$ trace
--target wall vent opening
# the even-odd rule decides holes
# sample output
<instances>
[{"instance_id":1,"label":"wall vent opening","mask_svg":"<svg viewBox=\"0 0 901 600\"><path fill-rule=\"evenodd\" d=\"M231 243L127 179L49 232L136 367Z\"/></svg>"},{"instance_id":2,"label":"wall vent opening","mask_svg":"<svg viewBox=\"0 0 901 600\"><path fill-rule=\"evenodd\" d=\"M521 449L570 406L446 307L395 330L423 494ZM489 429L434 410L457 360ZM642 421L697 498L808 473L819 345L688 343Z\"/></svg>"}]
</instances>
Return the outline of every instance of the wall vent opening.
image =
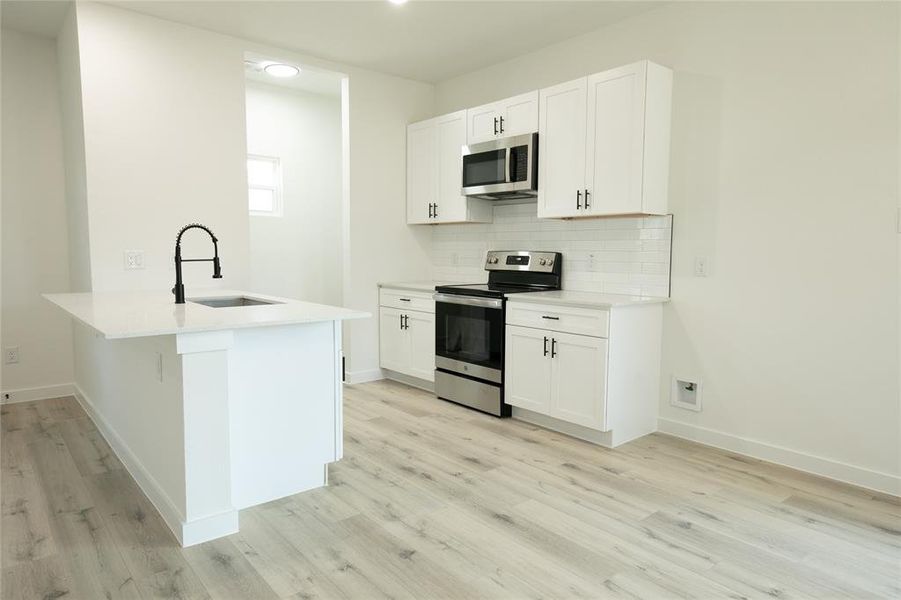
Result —
<instances>
[{"instance_id":1,"label":"wall vent opening","mask_svg":"<svg viewBox=\"0 0 901 600\"><path fill-rule=\"evenodd\" d=\"M673 376L672 381L670 405L697 412L701 412L701 381L697 378L684 378Z\"/></svg>"}]
</instances>

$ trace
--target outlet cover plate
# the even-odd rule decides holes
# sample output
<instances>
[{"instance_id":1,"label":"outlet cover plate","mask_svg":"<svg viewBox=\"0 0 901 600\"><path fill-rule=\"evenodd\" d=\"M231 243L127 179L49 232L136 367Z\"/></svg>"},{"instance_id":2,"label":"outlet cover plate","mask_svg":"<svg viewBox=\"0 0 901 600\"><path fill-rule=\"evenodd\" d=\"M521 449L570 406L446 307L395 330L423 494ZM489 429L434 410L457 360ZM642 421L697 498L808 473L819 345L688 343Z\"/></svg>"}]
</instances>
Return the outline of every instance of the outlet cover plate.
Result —
<instances>
[{"instance_id":1,"label":"outlet cover plate","mask_svg":"<svg viewBox=\"0 0 901 600\"><path fill-rule=\"evenodd\" d=\"M124 254L124 266L126 270L140 270L145 268L144 253L143 251L126 251Z\"/></svg>"},{"instance_id":2,"label":"outlet cover plate","mask_svg":"<svg viewBox=\"0 0 901 600\"><path fill-rule=\"evenodd\" d=\"M19 353L19 346L13 346L11 347L6 347L4 350L4 364L15 364L19 363L20 358Z\"/></svg>"}]
</instances>

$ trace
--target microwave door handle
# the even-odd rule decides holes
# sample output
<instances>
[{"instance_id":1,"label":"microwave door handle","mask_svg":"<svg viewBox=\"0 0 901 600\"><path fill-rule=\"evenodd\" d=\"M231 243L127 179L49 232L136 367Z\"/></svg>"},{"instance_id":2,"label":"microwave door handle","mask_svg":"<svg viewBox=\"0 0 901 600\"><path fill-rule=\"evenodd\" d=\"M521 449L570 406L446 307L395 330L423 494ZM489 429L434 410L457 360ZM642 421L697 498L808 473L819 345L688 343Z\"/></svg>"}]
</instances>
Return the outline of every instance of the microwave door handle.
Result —
<instances>
[{"instance_id":1,"label":"microwave door handle","mask_svg":"<svg viewBox=\"0 0 901 600\"><path fill-rule=\"evenodd\" d=\"M505 171L505 183L511 183L511 171L512 149L509 147L506 148Z\"/></svg>"}]
</instances>

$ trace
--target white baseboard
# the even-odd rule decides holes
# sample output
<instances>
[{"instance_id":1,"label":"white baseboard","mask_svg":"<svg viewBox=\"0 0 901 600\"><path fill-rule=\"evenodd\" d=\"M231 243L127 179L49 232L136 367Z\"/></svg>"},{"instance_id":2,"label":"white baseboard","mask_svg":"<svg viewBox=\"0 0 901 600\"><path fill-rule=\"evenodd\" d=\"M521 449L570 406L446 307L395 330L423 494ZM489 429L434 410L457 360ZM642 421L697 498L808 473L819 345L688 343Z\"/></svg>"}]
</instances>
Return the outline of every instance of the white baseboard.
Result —
<instances>
[{"instance_id":1,"label":"white baseboard","mask_svg":"<svg viewBox=\"0 0 901 600\"><path fill-rule=\"evenodd\" d=\"M901 496L901 477L860 467L837 461L800 452L779 446L681 422L658 417L658 431L677 437L722 449L857 486L896 496Z\"/></svg>"},{"instance_id":2,"label":"white baseboard","mask_svg":"<svg viewBox=\"0 0 901 600\"><path fill-rule=\"evenodd\" d=\"M76 383L74 396L85 411L144 494L148 498L181 545L185 547L229 535L238 531L238 510L232 510L187 522L184 516L167 494L128 446L96 409L90 399Z\"/></svg>"},{"instance_id":3,"label":"white baseboard","mask_svg":"<svg viewBox=\"0 0 901 600\"><path fill-rule=\"evenodd\" d=\"M573 437L609 448L613 448L612 432L602 432L579 425L570 423L529 410L516 407L512 407L512 418L519 420Z\"/></svg>"},{"instance_id":4,"label":"white baseboard","mask_svg":"<svg viewBox=\"0 0 901 600\"><path fill-rule=\"evenodd\" d=\"M26 388L7 390L3 391L0 397L0 403L4 404L8 404L41 400L75 395L75 385L72 383L66 383L30 388Z\"/></svg>"},{"instance_id":5,"label":"white baseboard","mask_svg":"<svg viewBox=\"0 0 901 600\"><path fill-rule=\"evenodd\" d=\"M363 383L384 379L384 375L381 369L369 369L371 370L357 371L346 371L345 375L346 379L344 383L353 385Z\"/></svg>"},{"instance_id":6,"label":"white baseboard","mask_svg":"<svg viewBox=\"0 0 901 600\"><path fill-rule=\"evenodd\" d=\"M384 378L399 382L409 386L417 388L431 393L435 393L435 385L433 381L432 382L393 371L385 369L383 369Z\"/></svg>"}]
</instances>

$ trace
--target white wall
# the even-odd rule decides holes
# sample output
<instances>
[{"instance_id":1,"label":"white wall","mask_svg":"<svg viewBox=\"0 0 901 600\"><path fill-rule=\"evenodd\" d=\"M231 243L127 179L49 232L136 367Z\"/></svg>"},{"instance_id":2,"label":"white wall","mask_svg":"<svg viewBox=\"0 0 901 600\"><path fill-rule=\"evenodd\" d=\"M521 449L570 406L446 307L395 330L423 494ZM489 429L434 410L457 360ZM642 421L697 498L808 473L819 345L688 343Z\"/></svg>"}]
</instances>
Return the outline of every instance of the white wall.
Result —
<instances>
[{"instance_id":1,"label":"white wall","mask_svg":"<svg viewBox=\"0 0 901 600\"><path fill-rule=\"evenodd\" d=\"M2 347L19 346L20 363L2 365L3 392L11 392L11 401L31 399L36 395L54 395L54 390L28 390L71 383L73 379L71 326L68 319L39 296L41 292L69 291L69 274L62 131L55 42L51 39L4 29L2 33L2 100L2 169L0 173L2 190Z\"/></svg>"},{"instance_id":2,"label":"white wall","mask_svg":"<svg viewBox=\"0 0 901 600\"><path fill-rule=\"evenodd\" d=\"M174 276L168 265L176 230L183 222L205 220L221 238L223 286L246 287L249 282L249 229L246 202L243 53L271 55L348 75L349 99L345 116L350 122L348 195L343 199L349 224L344 274L344 305L377 314L379 281L427 278L429 271L429 231L405 226L405 124L427 117L434 109L434 86L317 59L100 4L80 2L76 5L83 81L88 202L90 218L92 280L95 290L171 287ZM374 318L349 324L344 334L349 375L357 379L378 376L378 321ZM208 265L202 264L186 268L187 289L213 285ZM145 250L147 270L126 272L122 269L124 250ZM189 240L185 253L209 251L199 234Z\"/></svg>"},{"instance_id":3,"label":"white wall","mask_svg":"<svg viewBox=\"0 0 901 600\"><path fill-rule=\"evenodd\" d=\"M281 166L283 215L279 216L250 216L250 284L254 291L327 304L340 304L342 300L342 261L341 97L309 93L248 81L246 99L248 154L279 157Z\"/></svg>"},{"instance_id":4,"label":"white wall","mask_svg":"<svg viewBox=\"0 0 901 600\"><path fill-rule=\"evenodd\" d=\"M246 209L243 52L224 36L92 3L77 4L84 124L92 280L94 291L130 289L170 289L175 279L171 261L176 233L185 223L202 222L218 235L223 279L213 281L211 263L185 264L185 281L188 293L200 287L245 288L248 283L248 217ZM212 244L203 232L190 231L183 240L183 256L212 257ZM146 269L129 271L124 270L124 251L144 251Z\"/></svg>"},{"instance_id":5,"label":"white wall","mask_svg":"<svg viewBox=\"0 0 901 600\"><path fill-rule=\"evenodd\" d=\"M670 205L675 217L672 301L665 309L661 417L683 435L760 450L755 441L835 475L901 491L899 437L897 208L898 183L898 6L890 3L677 3L539 51L437 85L437 113L443 113L647 58L675 69ZM668 406L669 377L673 374L704 379L704 411L696 414ZM709 256L710 277L693 278L693 257Z\"/></svg>"},{"instance_id":6,"label":"white wall","mask_svg":"<svg viewBox=\"0 0 901 600\"><path fill-rule=\"evenodd\" d=\"M68 13L57 38L57 53L63 132L65 175L65 194L67 217L69 277L72 292L82 292L91 290L90 236L88 217L81 78L76 11L73 4Z\"/></svg>"}]
</instances>

